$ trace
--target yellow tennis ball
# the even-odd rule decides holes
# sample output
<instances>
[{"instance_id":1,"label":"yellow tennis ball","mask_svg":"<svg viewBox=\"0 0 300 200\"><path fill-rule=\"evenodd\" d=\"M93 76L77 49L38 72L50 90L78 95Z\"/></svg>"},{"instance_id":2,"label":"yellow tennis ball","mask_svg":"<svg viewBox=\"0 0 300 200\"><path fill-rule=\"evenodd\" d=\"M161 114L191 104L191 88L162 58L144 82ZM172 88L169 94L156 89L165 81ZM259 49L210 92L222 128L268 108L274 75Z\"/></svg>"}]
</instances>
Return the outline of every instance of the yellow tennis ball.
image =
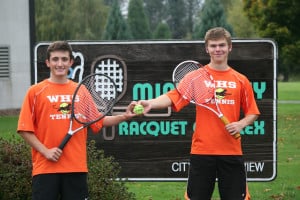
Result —
<instances>
[{"instance_id":1,"label":"yellow tennis ball","mask_svg":"<svg viewBox=\"0 0 300 200\"><path fill-rule=\"evenodd\" d=\"M144 111L144 107L142 105L139 104L135 105L135 106L133 110L134 113L140 115L141 113L142 115Z\"/></svg>"}]
</instances>

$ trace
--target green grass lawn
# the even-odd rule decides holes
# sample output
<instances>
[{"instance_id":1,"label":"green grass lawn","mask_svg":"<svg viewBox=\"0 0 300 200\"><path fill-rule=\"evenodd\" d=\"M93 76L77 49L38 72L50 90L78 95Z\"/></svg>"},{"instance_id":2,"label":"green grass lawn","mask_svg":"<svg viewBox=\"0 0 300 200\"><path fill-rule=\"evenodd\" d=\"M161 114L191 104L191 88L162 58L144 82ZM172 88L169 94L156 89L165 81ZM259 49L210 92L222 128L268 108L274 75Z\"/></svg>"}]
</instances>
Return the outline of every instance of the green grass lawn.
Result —
<instances>
[{"instance_id":1,"label":"green grass lawn","mask_svg":"<svg viewBox=\"0 0 300 200\"><path fill-rule=\"evenodd\" d=\"M279 82L278 85L278 100L300 100L300 82Z\"/></svg>"},{"instance_id":2,"label":"green grass lawn","mask_svg":"<svg viewBox=\"0 0 300 200\"><path fill-rule=\"evenodd\" d=\"M270 182L250 182L249 185L250 192L253 200L295 200L300 199L300 130L299 124L300 116L300 104L279 104L278 107L278 158L278 170L276 179ZM136 194L137 200L181 200L185 191L186 183L182 182L129 182L126 184L130 191ZM300 82L283 83L281 81L278 85L278 100L300 100ZM7 117L0 116L0 137L9 138L15 133L17 122L17 116L11 116ZM219 199L216 190L215 192L213 200Z\"/></svg>"},{"instance_id":3,"label":"green grass lawn","mask_svg":"<svg viewBox=\"0 0 300 200\"><path fill-rule=\"evenodd\" d=\"M9 138L11 138L11 135L16 134L17 122L17 116L0 116L0 137L8 139Z\"/></svg>"}]
</instances>

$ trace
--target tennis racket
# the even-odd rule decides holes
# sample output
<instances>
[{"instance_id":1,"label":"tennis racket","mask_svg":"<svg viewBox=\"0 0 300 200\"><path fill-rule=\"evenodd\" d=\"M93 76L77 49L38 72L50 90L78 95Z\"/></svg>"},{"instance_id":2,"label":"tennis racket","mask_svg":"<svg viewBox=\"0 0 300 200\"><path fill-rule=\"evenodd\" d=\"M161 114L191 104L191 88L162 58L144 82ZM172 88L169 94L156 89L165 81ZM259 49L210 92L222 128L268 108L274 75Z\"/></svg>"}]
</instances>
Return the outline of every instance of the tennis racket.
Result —
<instances>
[{"instance_id":1,"label":"tennis racket","mask_svg":"<svg viewBox=\"0 0 300 200\"><path fill-rule=\"evenodd\" d=\"M58 147L62 150L74 134L92 124L100 120L106 116L114 106L117 97L117 93L116 86L113 80L108 76L100 73L96 73L87 76L78 84L73 95L71 107L71 112L70 123L68 132ZM83 125L73 131L73 124L74 120Z\"/></svg>"},{"instance_id":2,"label":"tennis racket","mask_svg":"<svg viewBox=\"0 0 300 200\"><path fill-rule=\"evenodd\" d=\"M203 107L211 111L216 114L225 125L230 123L226 116L224 116L219 107L218 102L216 98L216 93L214 85L214 81L213 77L209 73L201 64L196 61L191 60L187 60L182 62L177 65L173 71L172 79L175 86L179 93L187 100L192 103ZM232 136L237 139L241 138L240 133L237 133ZM208 104L215 104L215 109Z\"/></svg>"}]
</instances>

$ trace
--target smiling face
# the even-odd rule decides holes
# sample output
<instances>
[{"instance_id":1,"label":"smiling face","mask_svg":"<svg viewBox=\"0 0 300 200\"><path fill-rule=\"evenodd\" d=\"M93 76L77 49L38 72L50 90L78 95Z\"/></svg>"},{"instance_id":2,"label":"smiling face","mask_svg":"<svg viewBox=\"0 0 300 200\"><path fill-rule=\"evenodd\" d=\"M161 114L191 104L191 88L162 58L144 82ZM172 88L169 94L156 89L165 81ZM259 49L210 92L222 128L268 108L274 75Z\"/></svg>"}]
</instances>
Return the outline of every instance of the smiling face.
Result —
<instances>
[{"instance_id":1,"label":"smiling face","mask_svg":"<svg viewBox=\"0 0 300 200\"><path fill-rule=\"evenodd\" d=\"M56 51L51 52L49 57L46 61L46 65L50 68L50 80L54 82L57 82L62 83L67 81L67 77L69 69L72 66L73 62L73 58L72 60L68 51L60 50L58 50Z\"/></svg>"},{"instance_id":2,"label":"smiling face","mask_svg":"<svg viewBox=\"0 0 300 200\"><path fill-rule=\"evenodd\" d=\"M222 39L212 40L208 40L207 43L206 50L207 52L210 56L211 62L218 65L222 65L227 64L228 55L231 50L231 44L230 46L225 38Z\"/></svg>"},{"instance_id":3,"label":"smiling face","mask_svg":"<svg viewBox=\"0 0 300 200\"><path fill-rule=\"evenodd\" d=\"M221 27L217 27L211 29L206 32L205 39L205 45L206 51L209 55L210 57L210 61L209 66L216 69L222 70L226 70L228 67L227 63L228 55L232 48L231 36L229 32L225 29Z\"/></svg>"},{"instance_id":4,"label":"smiling face","mask_svg":"<svg viewBox=\"0 0 300 200\"><path fill-rule=\"evenodd\" d=\"M60 83L64 83L68 81L67 75L68 75L69 68L72 66L74 61L72 53L72 49L68 42L64 41L56 41L49 45L47 49L47 55L46 64L50 69L50 76L49 80L53 82Z\"/></svg>"}]
</instances>

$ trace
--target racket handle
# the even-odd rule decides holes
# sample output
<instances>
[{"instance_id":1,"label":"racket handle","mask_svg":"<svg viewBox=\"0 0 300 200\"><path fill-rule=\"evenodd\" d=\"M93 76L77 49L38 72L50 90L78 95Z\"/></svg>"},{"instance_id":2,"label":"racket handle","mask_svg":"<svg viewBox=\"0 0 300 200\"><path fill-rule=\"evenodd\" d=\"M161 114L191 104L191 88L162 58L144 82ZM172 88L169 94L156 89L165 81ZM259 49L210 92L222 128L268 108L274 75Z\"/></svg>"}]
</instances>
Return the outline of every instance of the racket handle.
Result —
<instances>
[{"instance_id":1,"label":"racket handle","mask_svg":"<svg viewBox=\"0 0 300 200\"><path fill-rule=\"evenodd\" d=\"M68 142L72 136L73 135L67 134L61 143L58 148L62 150L63 150L63 149Z\"/></svg>"},{"instance_id":2,"label":"racket handle","mask_svg":"<svg viewBox=\"0 0 300 200\"><path fill-rule=\"evenodd\" d=\"M230 123L230 122L224 115L220 117L221 121L226 125ZM236 133L232 136L236 139L239 139L241 136L239 132L237 133Z\"/></svg>"}]
</instances>

